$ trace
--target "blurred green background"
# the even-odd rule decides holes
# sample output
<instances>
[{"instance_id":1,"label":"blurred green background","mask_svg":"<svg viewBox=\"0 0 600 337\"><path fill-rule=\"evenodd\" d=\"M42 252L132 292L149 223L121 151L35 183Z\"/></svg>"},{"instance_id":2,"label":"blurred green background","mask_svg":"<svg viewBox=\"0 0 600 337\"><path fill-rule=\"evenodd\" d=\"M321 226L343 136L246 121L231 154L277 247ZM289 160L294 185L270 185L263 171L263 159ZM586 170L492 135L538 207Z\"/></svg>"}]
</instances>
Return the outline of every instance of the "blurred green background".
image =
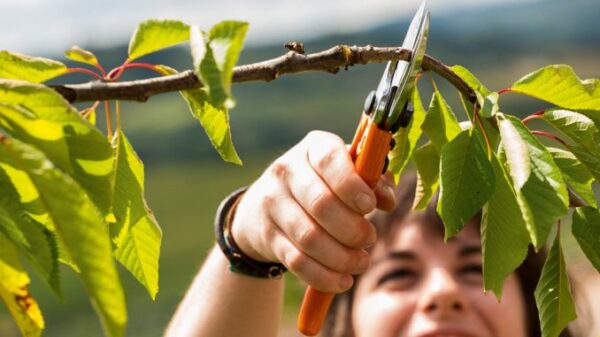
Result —
<instances>
[{"instance_id":1,"label":"blurred green background","mask_svg":"<svg viewBox=\"0 0 600 337\"><path fill-rule=\"evenodd\" d=\"M153 97L145 104L123 103L123 127L146 166L146 191L147 199L163 230L160 283L160 291L156 302L151 301L144 289L121 267L121 275L127 291L129 314L128 336L160 336L206 254L213 245L213 216L219 201L232 190L251 183L269 163L314 128L336 132L350 143L366 94L377 85L384 64L352 67L335 75L311 73L283 77L270 83L246 83L233 86L237 107L231 111L231 124L234 142L245 166L239 167L222 162L209 143L198 123L192 118L184 101L175 93ZM581 78L600 78L600 3L596 0L551 0L457 9L449 11L433 11L427 52L449 65L460 64L471 70L492 90L508 87L520 77L544 65L562 63L571 64ZM46 336L102 336L101 327L79 281L66 267L63 274L65 301L58 300L39 279L33 279L32 292L39 301L47 323ZM360 32L332 34L303 41L307 52L316 52L338 44L399 46L408 24L407 19L397 19ZM180 70L191 68L191 58L186 47L177 47L146 57L143 61L170 65ZM287 51L281 46L285 40L245 47L239 65L279 56ZM506 113L524 116L544 106L539 102L506 94L501 100ZM115 41L115 46L96 49L91 46L81 45L93 50L107 67L119 65L126 56L127 41ZM293 277L287 276L289 286L285 316L292 319L304 289ZM2 306L0 310L0 337L18 336L15 325ZM457 114L464 117L455 92L437 77L433 76ZM422 100L428 103L431 84L426 76L421 82ZM125 79L153 76L143 71L131 71ZM67 82L88 81L72 75ZM55 55L39 55L59 58Z\"/></svg>"}]
</instances>

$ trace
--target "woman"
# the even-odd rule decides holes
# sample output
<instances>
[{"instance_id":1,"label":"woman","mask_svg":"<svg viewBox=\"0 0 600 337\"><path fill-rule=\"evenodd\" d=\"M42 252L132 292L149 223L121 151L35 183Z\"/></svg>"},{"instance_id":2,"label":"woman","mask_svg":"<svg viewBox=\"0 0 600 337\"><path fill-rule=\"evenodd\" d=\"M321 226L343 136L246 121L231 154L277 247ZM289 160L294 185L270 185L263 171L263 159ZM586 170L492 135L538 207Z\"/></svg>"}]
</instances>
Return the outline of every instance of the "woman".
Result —
<instances>
[{"instance_id":1,"label":"woman","mask_svg":"<svg viewBox=\"0 0 600 337\"><path fill-rule=\"evenodd\" d=\"M519 337L540 335L533 295L533 290L543 262L538 256L530 254L523 267L506 278L501 303L492 293L484 294L482 290L482 265L478 220L474 219L457 235L444 244L441 223L435 212L435 200L424 212L411 212L414 184L414 178L402 181L397 196L389 175L384 176L373 192L358 175L343 141L333 134L315 131L278 159L249 188L230 211L229 233L244 256L252 260L275 265L280 262L298 277L319 290L339 293L324 331L326 336L419 336ZM215 247L197 276L167 329L166 336L276 336L282 307L283 283L281 279L257 278L230 271L230 263L219 247ZM376 208L393 212L386 215L380 212L369 220L364 217Z\"/></svg>"}]
</instances>

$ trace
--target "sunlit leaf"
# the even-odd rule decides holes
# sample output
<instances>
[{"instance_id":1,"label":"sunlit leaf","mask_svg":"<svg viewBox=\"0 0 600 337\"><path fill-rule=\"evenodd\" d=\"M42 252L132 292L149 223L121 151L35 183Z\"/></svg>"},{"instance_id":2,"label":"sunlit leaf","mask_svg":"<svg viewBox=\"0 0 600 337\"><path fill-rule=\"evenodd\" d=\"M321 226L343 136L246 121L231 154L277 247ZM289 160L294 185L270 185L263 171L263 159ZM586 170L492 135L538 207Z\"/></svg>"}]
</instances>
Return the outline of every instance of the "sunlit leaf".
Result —
<instances>
[{"instance_id":1,"label":"sunlit leaf","mask_svg":"<svg viewBox=\"0 0 600 337\"><path fill-rule=\"evenodd\" d=\"M413 209L420 210L425 208L431 199L438 187L439 183L439 170L440 156L435 147L430 141L428 143L418 148L414 152L413 157L416 165L418 177L413 206Z\"/></svg>"},{"instance_id":2,"label":"sunlit leaf","mask_svg":"<svg viewBox=\"0 0 600 337\"><path fill-rule=\"evenodd\" d=\"M591 173L594 178L596 182L600 183L600 148L585 148L581 146L576 145L572 145L568 147L568 148L587 169Z\"/></svg>"},{"instance_id":3,"label":"sunlit leaf","mask_svg":"<svg viewBox=\"0 0 600 337\"><path fill-rule=\"evenodd\" d=\"M596 79L580 80L570 66L566 65L550 65L529 74L514 83L511 91L525 94L551 103L565 109L576 110L580 109L595 110L600 110L600 81Z\"/></svg>"},{"instance_id":4,"label":"sunlit leaf","mask_svg":"<svg viewBox=\"0 0 600 337\"><path fill-rule=\"evenodd\" d=\"M69 50L65 51L64 55L69 59L74 61L96 66L99 64L96 56L91 52L87 50L83 49L78 46L72 46Z\"/></svg>"},{"instance_id":5,"label":"sunlit leaf","mask_svg":"<svg viewBox=\"0 0 600 337\"><path fill-rule=\"evenodd\" d=\"M501 133L503 147L507 158L515 148L519 149L520 155L507 160L508 169L511 174L512 183L517 195L517 199L527 225L533 245L539 250L543 246L552 226L556 221L568 212L568 193L560 170L554 162L552 156L548 151L545 146L540 143L517 118L498 113L498 122ZM514 132L502 132L510 128L504 123L511 123ZM523 171L529 166L530 174L526 175ZM509 147L505 144L520 144L514 147ZM523 162L529 160L529 165ZM524 157L523 148L527 155Z\"/></svg>"},{"instance_id":6,"label":"sunlit leaf","mask_svg":"<svg viewBox=\"0 0 600 337\"><path fill-rule=\"evenodd\" d=\"M214 54L215 59L221 74L223 85L228 94L231 95L230 87L233 74L233 69L237 62L243 47L243 43L249 26L246 22L232 21L222 21L212 27L209 33L209 44Z\"/></svg>"},{"instance_id":7,"label":"sunlit leaf","mask_svg":"<svg viewBox=\"0 0 600 337\"><path fill-rule=\"evenodd\" d=\"M490 94L484 98L484 102L480 113L482 117L489 118L495 115L499 110L499 102L498 104L499 94L496 92Z\"/></svg>"},{"instance_id":8,"label":"sunlit leaf","mask_svg":"<svg viewBox=\"0 0 600 337\"><path fill-rule=\"evenodd\" d=\"M70 174L86 191L90 197L104 214L109 214L112 201L111 186L112 181L114 161L113 151L108 139L88 122L83 119L59 94L44 86L17 81L0 81L0 102L5 102L0 104L0 125L15 137L34 145L40 149L57 165L64 171Z\"/></svg>"},{"instance_id":9,"label":"sunlit leaf","mask_svg":"<svg viewBox=\"0 0 600 337\"><path fill-rule=\"evenodd\" d=\"M192 113L200 122L207 134L212 144L224 160L230 162L241 165L242 163L234 147L231 133L229 125L229 117L227 111L223 109L219 109L213 106L202 97L206 95L201 89L195 90L181 91L188 104Z\"/></svg>"},{"instance_id":10,"label":"sunlit leaf","mask_svg":"<svg viewBox=\"0 0 600 337\"><path fill-rule=\"evenodd\" d=\"M495 189L482 211L481 228L484 289L494 291L499 300L501 299L504 279L518 267L524 260L528 252L529 237L524 220L517 201L517 197L507 173L495 155L491 161L495 177Z\"/></svg>"},{"instance_id":11,"label":"sunlit leaf","mask_svg":"<svg viewBox=\"0 0 600 337\"><path fill-rule=\"evenodd\" d=\"M436 86L428 112L422 125L422 128L424 132L429 138L440 154L443 146L450 141L462 131L460 126L454 113L439 92Z\"/></svg>"},{"instance_id":12,"label":"sunlit leaf","mask_svg":"<svg viewBox=\"0 0 600 337\"><path fill-rule=\"evenodd\" d=\"M199 120L213 146L224 160L230 162L238 164L242 163L233 145L231 133L229 125L229 117L226 109L217 109L207 102L208 98L206 92L202 89L196 89L181 91L181 95L187 102L191 112L194 117ZM169 75L177 73L175 69L162 65L156 67L165 75Z\"/></svg>"},{"instance_id":13,"label":"sunlit leaf","mask_svg":"<svg viewBox=\"0 0 600 337\"><path fill-rule=\"evenodd\" d=\"M117 247L115 255L119 262L131 272L147 290L154 300L158 291L158 266L162 233L151 211L148 207L144 198L144 170L143 165L123 133L120 131L114 141L118 156L116 173L115 177L114 210L117 222L111 225L111 235Z\"/></svg>"},{"instance_id":14,"label":"sunlit leaf","mask_svg":"<svg viewBox=\"0 0 600 337\"><path fill-rule=\"evenodd\" d=\"M67 67L63 63L53 60L45 58L28 56L23 54L6 51L0 51L0 78L7 79L14 79L37 83L40 83L61 75L67 71ZM1 97L0 102L2 102Z\"/></svg>"},{"instance_id":15,"label":"sunlit leaf","mask_svg":"<svg viewBox=\"0 0 600 337\"><path fill-rule=\"evenodd\" d=\"M41 336L45 326L44 320L38 305L31 293L29 289L30 279L26 272L23 268L18 257L16 248L5 236L0 233L0 297L4 302L8 310L13 317L21 333L25 337L34 337Z\"/></svg>"},{"instance_id":16,"label":"sunlit leaf","mask_svg":"<svg viewBox=\"0 0 600 337\"><path fill-rule=\"evenodd\" d=\"M572 297L563 254L561 246L560 233L557 233L556 239L548 255L545 263L537 286L535 292L536 303L539 310L542 334L543 337L558 337L568 323L576 319L577 317Z\"/></svg>"},{"instance_id":17,"label":"sunlit leaf","mask_svg":"<svg viewBox=\"0 0 600 337\"><path fill-rule=\"evenodd\" d=\"M2 192L0 195L0 229L10 224L16 226L23 240L15 240L11 236L7 236L19 249L22 254L27 257L51 288L60 296L61 294L59 279L58 256L57 244L52 233L41 224L30 217L22 206L20 197L11 180L4 170L0 166L0 189Z\"/></svg>"},{"instance_id":18,"label":"sunlit leaf","mask_svg":"<svg viewBox=\"0 0 600 337\"><path fill-rule=\"evenodd\" d=\"M565 181L580 198L590 205L596 204L596 202L592 186L593 178L589 171L582 164L572 153L564 150L552 147L546 147L553 156L554 161L561 171Z\"/></svg>"},{"instance_id":19,"label":"sunlit leaf","mask_svg":"<svg viewBox=\"0 0 600 337\"><path fill-rule=\"evenodd\" d=\"M204 86L203 88L207 94L203 99L208 100L214 107L229 107L232 103L227 101L230 97L229 91L223 80L223 76L219 67L209 40L205 33L201 32L197 26L193 26L190 30L190 41L195 73L202 82Z\"/></svg>"},{"instance_id":20,"label":"sunlit leaf","mask_svg":"<svg viewBox=\"0 0 600 337\"><path fill-rule=\"evenodd\" d=\"M104 220L95 206L85 195L84 191L75 181L58 169L38 150L15 139L6 138L0 144L0 161L15 168L26 172L39 192L41 202L52 219L55 226L57 235L61 238L67 250L79 268L84 285L97 309L106 329L110 336L123 336L124 328L127 318L124 295L114 262L112 258L112 249Z\"/></svg>"},{"instance_id":21,"label":"sunlit leaf","mask_svg":"<svg viewBox=\"0 0 600 337\"><path fill-rule=\"evenodd\" d=\"M495 179L493 170L489 162L484 148L472 130L464 130L442 148L440 166L440 194L437 211L443 221L445 228L445 239L449 238L460 231L464 226L481 208L493 193Z\"/></svg>"},{"instance_id":22,"label":"sunlit leaf","mask_svg":"<svg viewBox=\"0 0 600 337\"><path fill-rule=\"evenodd\" d=\"M411 101L414 107L414 111L409 125L405 128L401 128L394 134L395 146L389 155L390 163L390 170L394 175L397 182L411 156L422 133L421 126L424 120L426 113L422 104L417 87L415 86L412 95Z\"/></svg>"},{"instance_id":23,"label":"sunlit leaf","mask_svg":"<svg viewBox=\"0 0 600 337\"><path fill-rule=\"evenodd\" d=\"M459 65L455 65L449 68L459 77L469 85L469 87L473 89L477 97L480 106L484 106L484 98L493 93L482 84L476 76L467 69Z\"/></svg>"},{"instance_id":24,"label":"sunlit leaf","mask_svg":"<svg viewBox=\"0 0 600 337\"><path fill-rule=\"evenodd\" d=\"M147 54L175 45L189 40L189 25L177 20L168 20L152 19L141 22L135 32L130 41L128 50L129 56L128 60L131 61Z\"/></svg>"},{"instance_id":25,"label":"sunlit leaf","mask_svg":"<svg viewBox=\"0 0 600 337\"><path fill-rule=\"evenodd\" d=\"M593 120L586 116L577 112L567 110L555 109L547 109L543 115L543 119L547 121L556 128L568 136L579 145L593 149L600 147L600 133Z\"/></svg>"}]
</instances>

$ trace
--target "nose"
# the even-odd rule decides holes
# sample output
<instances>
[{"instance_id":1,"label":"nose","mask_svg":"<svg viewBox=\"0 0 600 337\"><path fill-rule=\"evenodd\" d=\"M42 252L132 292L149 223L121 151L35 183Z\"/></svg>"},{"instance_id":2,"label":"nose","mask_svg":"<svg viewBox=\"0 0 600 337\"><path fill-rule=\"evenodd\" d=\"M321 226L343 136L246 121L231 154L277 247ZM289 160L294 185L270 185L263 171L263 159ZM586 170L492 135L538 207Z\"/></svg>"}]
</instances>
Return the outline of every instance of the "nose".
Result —
<instances>
[{"instance_id":1,"label":"nose","mask_svg":"<svg viewBox=\"0 0 600 337\"><path fill-rule=\"evenodd\" d=\"M440 320L452 318L465 312L468 308L468 303L466 295L460 285L450 272L444 268L439 268L431 271L424 282L420 296L419 307L421 311L435 319Z\"/></svg>"}]
</instances>

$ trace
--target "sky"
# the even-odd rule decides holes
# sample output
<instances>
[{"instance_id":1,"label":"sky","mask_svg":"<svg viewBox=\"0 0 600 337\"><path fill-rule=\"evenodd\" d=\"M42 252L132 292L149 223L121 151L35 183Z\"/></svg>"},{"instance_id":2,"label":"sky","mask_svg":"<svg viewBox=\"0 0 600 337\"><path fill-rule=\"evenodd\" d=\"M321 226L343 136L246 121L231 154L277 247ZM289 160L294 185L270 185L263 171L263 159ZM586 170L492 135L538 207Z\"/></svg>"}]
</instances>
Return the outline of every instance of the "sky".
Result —
<instances>
[{"instance_id":1,"label":"sky","mask_svg":"<svg viewBox=\"0 0 600 337\"><path fill-rule=\"evenodd\" d=\"M8 50L41 56L61 53L75 44L85 48L100 47L117 43L127 42L139 22L151 18L165 18L178 19L191 24L196 24L203 30L222 20L230 19L250 22L250 29L247 36L247 43L252 45L294 40L304 40L319 35L343 31L350 32L367 28L399 18L412 16L419 4L418 0L380 0L360 1L338 0L223 0L219 1L213 0L97 0L93 2L89 0L0 0L0 50ZM523 0L429 0L428 4L433 16L438 12L493 5L499 3L523 2ZM102 3L102 8L96 5Z\"/></svg>"}]
</instances>

